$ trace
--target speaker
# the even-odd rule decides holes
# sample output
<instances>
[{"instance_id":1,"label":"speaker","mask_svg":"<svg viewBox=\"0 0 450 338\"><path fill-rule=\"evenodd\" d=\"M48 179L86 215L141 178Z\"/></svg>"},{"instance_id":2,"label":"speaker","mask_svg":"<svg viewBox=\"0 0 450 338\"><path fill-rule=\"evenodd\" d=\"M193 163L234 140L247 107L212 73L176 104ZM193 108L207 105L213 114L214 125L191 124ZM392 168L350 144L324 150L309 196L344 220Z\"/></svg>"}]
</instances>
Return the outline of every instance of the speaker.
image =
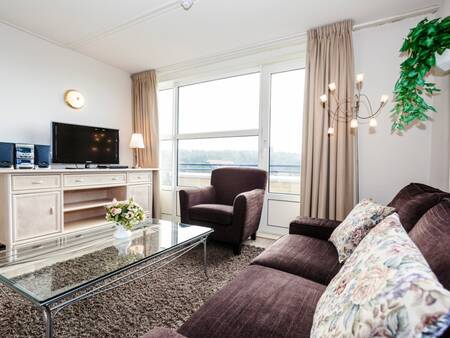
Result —
<instances>
[{"instance_id":1,"label":"speaker","mask_svg":"<svg viewBox=\"0 0 450 338\"><path fill-rule=\"evenodd\" d=\"M34 157L34 161L35 165L39 168L48 168L51 164L51 153L50 146L48 145L35 145L34 148L34 153L35 151Z\"/></svg>"},{"instance_id":2,"label":"speaker","mask_svg":"<svg viewBox=\"0 0 450 338\"><path fill-rule=\"evenodd\" d=\"M15 145L12 143L8 143L0 142L0 168L9 168L13 167L14 163L14 152Z\"/></svg>"}]
</instances>

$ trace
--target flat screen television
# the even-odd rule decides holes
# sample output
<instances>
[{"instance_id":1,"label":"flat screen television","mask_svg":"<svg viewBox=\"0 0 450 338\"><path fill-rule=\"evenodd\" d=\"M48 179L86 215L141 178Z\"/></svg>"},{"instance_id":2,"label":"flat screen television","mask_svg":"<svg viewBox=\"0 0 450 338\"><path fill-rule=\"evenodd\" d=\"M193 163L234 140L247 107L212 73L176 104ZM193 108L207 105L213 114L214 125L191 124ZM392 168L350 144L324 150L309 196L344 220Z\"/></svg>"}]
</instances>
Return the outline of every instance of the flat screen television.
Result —
<instances>
[{"instance_id":1,"label":"flat screen television","mask_svg":"<svg viewBox=\"0 0 450 338\"><path fill-rule=\"evenodd\" d=\"M99 127L93 127L69 124L53 122L52 127L53 155L52 159L53 163L74 164L83 164L87 162L91 162L95 164L119 164L119 130L115 129L110 129Z\"/></svg>"}]
</instances>

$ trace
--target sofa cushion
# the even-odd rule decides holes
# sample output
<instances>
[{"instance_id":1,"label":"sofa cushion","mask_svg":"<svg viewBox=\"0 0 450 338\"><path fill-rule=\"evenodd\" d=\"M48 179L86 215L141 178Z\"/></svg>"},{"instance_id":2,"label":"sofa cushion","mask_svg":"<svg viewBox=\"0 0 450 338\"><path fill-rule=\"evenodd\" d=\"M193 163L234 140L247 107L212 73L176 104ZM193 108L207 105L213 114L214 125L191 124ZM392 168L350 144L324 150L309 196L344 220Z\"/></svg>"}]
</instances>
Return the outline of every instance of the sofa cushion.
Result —
<instances>
[{"instance_id":1,"label":"sofa cushion","mask_svg":"<svg viewBox=\"0 0 450 338\"><path fill-rule=\"evenodd\" d=\"M311 334L312 338L339 337L439 337L450 324L450 292L441 286L421 253L411 240L397 217L393 215L387 218L379 224L364 238L336 276L330 283L317 305Z\"/></svg>"},{"instance_id":2,"label":"sofa cushion","mask_svg":"<svg viewBox=\"0 0 450 338\"><path fill-rule=\"evenodd\" d=\"M309 337L314 311L318 300L325 289L323 285L302 278L288 273L256 265L252 265L239 274L235 279L213 296L177 331L187 337L291 337L304 338Z\"/></svg>"},{"instance_id":3,"label":"sofa cushion","mask_svg":"<svg viewBox=\"0 0 450 338\"><path fill-rule=\"evenodd\" d=\"M445 288L450 289L450 199L444 199L439 203L424 214L409 233L409 235L413 241L418 247L424 256L431 268Z\"/></svg>"},{"instance_id":4,"label":"sofa cushion","mask_svg":"<svg viewBox=\"0 0 450 338\"><path fill-rule=\"evenodd\" d=\"M229 225L232 223L233 211L233 206L218 204L200 204L189 208L189 218L195 220L214 223L224 225Z\"/></svg>"},{"instance_id":5,"label":"sofa cushion","mask_svg":"<svg viewBox=\"0 0 450 338\"><path fill-rule=\"evenodd\" d=\"M444 197L450 195L438 189L419 183L412 183L402 188L399 192L388 205L395 208L400 218L400 220L404 228L409 232L424 213L435 205Z\"/></svg>"},{"instance_id":6,"label":"sofa cushion","mask_svg":"<svg viewBox=\"0 0 450 338\"><path fill-rule=\"evenodd\" d=\"M286 235L278 240L253 260L252 264L260 265L280 270L303 277L322 284L327 285L340 269L341 265L338 261L337 252L333 244L325 240L318 239L301 235Z\"/></svg>"},{"instance_id":7,"label":"sofa cushion","mask_svg":"<svg viewBox=\"0 0 450 338\"><path fill-rule=\"evenodd\" d=\"M356 205L338 227L334 230L329 239L337 249L339 262L344 262L352 253L364 237L368 234L370 230L387 216L394 212L394 208L381 205L365 198Z\"/></svg>"}]
</instances>

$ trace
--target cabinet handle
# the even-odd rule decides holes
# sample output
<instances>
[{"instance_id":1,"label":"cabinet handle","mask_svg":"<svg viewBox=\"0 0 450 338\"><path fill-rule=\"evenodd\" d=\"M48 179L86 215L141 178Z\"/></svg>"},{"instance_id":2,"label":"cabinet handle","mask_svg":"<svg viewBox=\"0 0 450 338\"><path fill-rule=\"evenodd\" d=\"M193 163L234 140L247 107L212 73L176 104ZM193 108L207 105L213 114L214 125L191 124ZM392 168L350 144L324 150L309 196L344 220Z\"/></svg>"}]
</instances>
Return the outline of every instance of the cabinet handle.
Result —
<instances>
[{"instance_id":1,"label":"cabinet handle","mask_svg":"<svg viewBox=\"0 0 450 338\"><path fill-rule=\"evenodd\" d=\"M42 180L40 181L32 181L32 184L35 185L39 185L44 183Z\"/></svg>"},{"instance_id":2,"label":"cabinet handle","mask_svg":"<svg viewBox=\"0 0 450 338\"><path fill-rule=\"evenodd\" d=\"M77 179L74 181L80 183L84 181L83 179Z\"/></svg>"},{"instance_id":3,"label":"cabinet handle","mask_svg":"<svg viewBox=\"0 0 450 338\"><path fill-rule=\"evenodd\" d=\"M50 215L53 215L54 213L54 209L52 206L50 209Z\"/></svg>"}]
</instances>

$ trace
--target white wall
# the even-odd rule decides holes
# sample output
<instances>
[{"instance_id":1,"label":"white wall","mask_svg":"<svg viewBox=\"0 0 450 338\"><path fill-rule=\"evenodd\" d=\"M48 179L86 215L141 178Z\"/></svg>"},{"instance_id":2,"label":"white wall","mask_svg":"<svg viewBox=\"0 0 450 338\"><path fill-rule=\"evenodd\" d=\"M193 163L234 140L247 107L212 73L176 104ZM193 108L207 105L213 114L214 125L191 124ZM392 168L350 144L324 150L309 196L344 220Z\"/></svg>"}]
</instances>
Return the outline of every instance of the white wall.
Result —
<instances>
[{"instance_id":1,"label":"white wall","mask_svg":"<svg viewBox=\"0 0 450 338\"><path fill-rule=\"evenodd\" d=\"M390 117L392 105L391 101L378 119L378 126L374 132L366 125L359 128L358 142L359 150L359 172L360 198L370 197L380 202L385 203L389 202L400 188L411 182L419 182L436 185L445 188L448 181L448 177L430 181L432 133L433 128L437 128L434 122L428 121L421 127L413 127L401 136L390 132L392 122ZM403 38L408 34L410 28L415 26L423 17L416 17L385 25L361 30L354 33L355 67L356 73L365 73L364 90L373 101L377 102L380 96L385 93L393 96L392 92L400 70L400 64L404 59L399 53ZM440 114L431 113L434 119ZM447 129L444 134L449 134Z\"/></svg>"},{"instance_id":2,"label":"white wall","mask_svg":"<svg viewBox=\"0 0 450 338\"><path fill-rule=\"evenodd\" d=\"M430 184L445 190L448 190L449 186L449 140L450 120L449 116L450 112L450 79L449 72L446 73L435 71L435 77L436 85L441 89L441 93L433 98L434 107L437 109L437 113L433 114L434 118L434 122L432 124L432 135L430 153L431 153ZM437 14L438 17L444 17L450 15L450 0L444 0Z\"/></svg>"},{"instance_id":3,"label":"white wall","mask_svg":"<svg viewBox=\"0 0 450 338\"><path fill-rule=\"evenodd\" d=\"M131 97L131 83L130 74L80 54L54 45L0 23L0 141L19 142L27 142L39 144L51 144L51 121L97 126L120 129L120 163L131 164L132 156L127 146L132 131ZM64 92L68 89L78 89L85 97L87 103L81 111L70 109L63 100Z\"/></svg>"}]
</instances>

